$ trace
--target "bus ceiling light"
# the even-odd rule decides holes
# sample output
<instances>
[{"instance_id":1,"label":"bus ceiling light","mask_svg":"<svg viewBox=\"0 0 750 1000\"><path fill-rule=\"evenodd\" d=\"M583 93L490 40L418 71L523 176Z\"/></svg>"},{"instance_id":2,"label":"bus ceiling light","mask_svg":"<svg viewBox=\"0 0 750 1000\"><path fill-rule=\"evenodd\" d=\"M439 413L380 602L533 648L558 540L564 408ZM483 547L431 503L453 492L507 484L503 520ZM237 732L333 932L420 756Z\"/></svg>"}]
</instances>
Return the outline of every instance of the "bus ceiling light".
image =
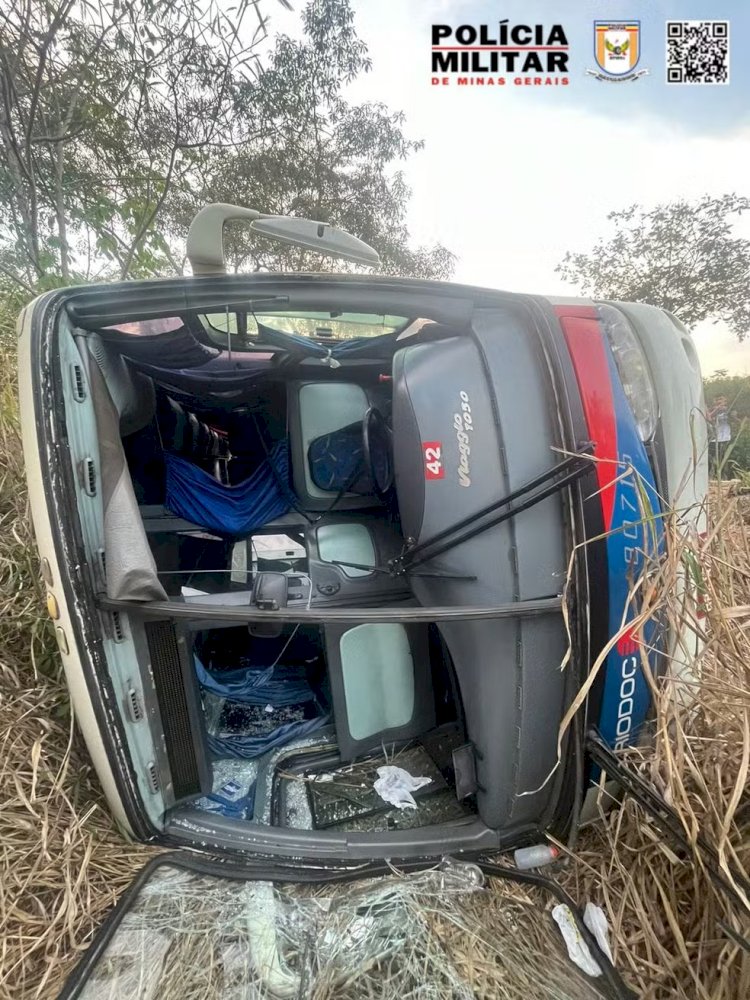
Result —
<instances>
[{"instance_id":1,"label":"bus ceiling light","mask_svg":"<svg viewBox=\"0 0 750 1000\"><path fill-rule=\"evenodd\" d=\"M658 417L658 406L654 387L646 357L636 335L626 317L615 307L608 305L598 305L600 320L612 351L625 394L635 419L639 436L644 443L650 441L655 433Z\"/></svg>"},{"instance_id":2,"label":"bus ceiling light","mask_svg":"<svg viewBox=\"0 0 750 1000\"><path fill-rule=\"evenodd\" d=\"M380 263L379 255L372 247L343 230L333 227L327 223L301 218L268 215L249 208L216 202L201 209L192 220L187 237L187 253L194 275L226 274L223 245L223 226L228 221L247 221L255 233L277 241L311 250L318 253L374 267Z\"/></svg>"}]
</instances>

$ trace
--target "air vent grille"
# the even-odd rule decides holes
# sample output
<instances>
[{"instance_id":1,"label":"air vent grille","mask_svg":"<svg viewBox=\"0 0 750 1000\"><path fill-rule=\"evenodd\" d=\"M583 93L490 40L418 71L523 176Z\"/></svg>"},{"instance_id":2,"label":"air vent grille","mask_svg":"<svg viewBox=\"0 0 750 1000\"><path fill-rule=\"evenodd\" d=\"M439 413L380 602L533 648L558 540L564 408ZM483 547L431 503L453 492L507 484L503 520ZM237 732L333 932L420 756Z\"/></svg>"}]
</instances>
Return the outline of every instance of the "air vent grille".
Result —
<instances>
[{"instance_id":1,"label":"air vent grille","mask_svg":"<svg viewBox=\"0 0 750 1000\"><path fill-rule=\"evenodd\" d=\"M71 373L72 387L74 399L78 402L83 402L87 397L86 386L82 366L75 363L71 367Z\"/></svg>"},{"instance_id":2,"label":"air vent grille","mask_svg":"<svg viewBox=\"0 0 750 1000\"><path fill-rule=\"evenodd\" d=\"M88 457L83 460L81 468L82 474L82 485L85 492L88 496L93 497L97 496L97 479L95 462L93 458Z\"/></svg>"},{"instance_id":3,"label":"air vent grille","mask_svg":"<svg viewBox=\"0 0 750 1000\"><path fill-rule=\"evenodd\" d=\"M153 621L144 623L154 680L161 716L175 797L178 800L201 792L201 766L198 759L190 713L190 703L191 693L187 690L182 670L174 625L167 621Z\"/></svg>"},{"instance_id":4,"label":"air vent grille","mask_svg":"<svg viewBox=\"0 0 750 1000\"><path fill-rule=\"evenodd\" d=\"M145 714L139 693L132 685L127 692L127 697L128 711L132 722L137 723L143 720Z\"/></svg>"},{"instance_id":5,"label":"air vent grille","mask_svg":"<svg viewBox=\"0 0 750 1000\"><path fill-rule=\"evenodd\" d=\"M158 772L156 765L154 761L151 761L146 764L146 772L149 788L152 794L157 794L160 789L160 784Z\"/></svg>"},{"instance_id":6,"label":"air vent grille","mask_svg":"<svg viewBox=\"0 0 750 1000\"><path fill-rule=\"evenodd\" d=\"M120 612L116 611L111 612L112 632L112 636L115 642L123 642L126 637L125 629Z\"/></svg>"}]
</instances>

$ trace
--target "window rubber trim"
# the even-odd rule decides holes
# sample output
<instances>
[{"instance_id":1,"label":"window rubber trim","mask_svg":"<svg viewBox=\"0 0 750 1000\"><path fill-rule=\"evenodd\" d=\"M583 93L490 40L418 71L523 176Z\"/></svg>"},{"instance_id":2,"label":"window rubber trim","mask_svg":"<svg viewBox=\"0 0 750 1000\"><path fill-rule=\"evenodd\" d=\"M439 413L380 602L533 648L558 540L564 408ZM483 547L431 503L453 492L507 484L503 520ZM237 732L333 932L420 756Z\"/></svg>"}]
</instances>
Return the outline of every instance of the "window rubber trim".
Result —
<instances>
[{"instance_id":1,"label":"window rubber trim","mask_svg":"<svg viewBox=\"0 0 750 1000\"><path fill-rule=\"evenodd\" d=\"M109 679L106 660L101 641L101 623L89 578L75 501L75 483L65 420L60 418L60 410L64 410L59 353L55 349L59 333L57 325L66 301L66 291L52 293L34 306L29 329L32 389L38 450L50 473L43 478L44 497L60 574L60 582L70 616L73 635L93 712L103 738L115 785L133 834L144 842L151 841L158 832L152 825L142 802L121 719L116 714L117 699Z\"/></svg>"},{"instance_id":2,"label":"window rubber trim","mask_svg":"<svg viewBox=\"0 0 750 1000\"><path fill-rule=\"evenodd\" d=\"M381 861L352 866L327 866L314 869L306 869L262 861L242 866L210 859L201 859L177 851L162 854L148 861L111 910L96 932L93 941L67 979L57 1000L78 1000L92 973L145 885L160 867L178 868L190 873L236 882L259 881L287 884L348 884L362 880L393 875L395 866L402 874L412 874L436 868L435 861L415 860L401 862ZM605 996L614 1000L636 1000L636 994L627 986L586 925L575 901L558 882L546 876L501 865L484 860L485 854L472 857L466 856L460 860L476 864L486 876L541 888L562 904L568 906L579 932L601 968Z\"/></svg>"}]
</instances>

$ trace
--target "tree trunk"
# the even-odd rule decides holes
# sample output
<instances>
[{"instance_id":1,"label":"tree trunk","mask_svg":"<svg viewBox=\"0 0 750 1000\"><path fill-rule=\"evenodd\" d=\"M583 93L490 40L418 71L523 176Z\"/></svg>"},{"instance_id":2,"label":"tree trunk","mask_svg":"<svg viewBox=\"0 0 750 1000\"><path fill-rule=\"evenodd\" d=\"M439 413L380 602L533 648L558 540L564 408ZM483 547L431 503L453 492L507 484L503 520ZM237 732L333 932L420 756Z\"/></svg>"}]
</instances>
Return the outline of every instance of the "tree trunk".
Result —
<instances>
[{"instance_id":1,"label":"tree trunk","mask_svg":"<svg viewBox=\"0 0 750 1000\"><path fill-rule=\"evenodd\" d=\"M65 142L61 140L57 145L56 162L55 193L55 201L56 217L60 247L60 263L61 275L64 281L68 282L70 277L69 260L69 247L67 233L67 222L65 210L65 200L63 182L64 176Z\"/></svg>"}]
</instances>

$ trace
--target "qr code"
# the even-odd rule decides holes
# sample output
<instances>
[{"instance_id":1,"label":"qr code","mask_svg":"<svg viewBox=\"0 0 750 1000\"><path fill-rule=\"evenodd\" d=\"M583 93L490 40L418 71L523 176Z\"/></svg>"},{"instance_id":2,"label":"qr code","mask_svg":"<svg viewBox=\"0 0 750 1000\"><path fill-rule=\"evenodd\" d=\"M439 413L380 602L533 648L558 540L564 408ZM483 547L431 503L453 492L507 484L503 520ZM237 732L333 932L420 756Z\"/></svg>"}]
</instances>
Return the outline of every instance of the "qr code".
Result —
<instances>
[{"instance_id":1,"label":"qr code","mask_svg":"<svg viewBox=\"0 0 750 1000\"><path fill-rule=\"evenodd\" d=\"M698 21L694 20L666 21L667 49L667 72L666 83L671 84L729 84L729 22L725 20Z\"/></svg>"}]
</instances>

